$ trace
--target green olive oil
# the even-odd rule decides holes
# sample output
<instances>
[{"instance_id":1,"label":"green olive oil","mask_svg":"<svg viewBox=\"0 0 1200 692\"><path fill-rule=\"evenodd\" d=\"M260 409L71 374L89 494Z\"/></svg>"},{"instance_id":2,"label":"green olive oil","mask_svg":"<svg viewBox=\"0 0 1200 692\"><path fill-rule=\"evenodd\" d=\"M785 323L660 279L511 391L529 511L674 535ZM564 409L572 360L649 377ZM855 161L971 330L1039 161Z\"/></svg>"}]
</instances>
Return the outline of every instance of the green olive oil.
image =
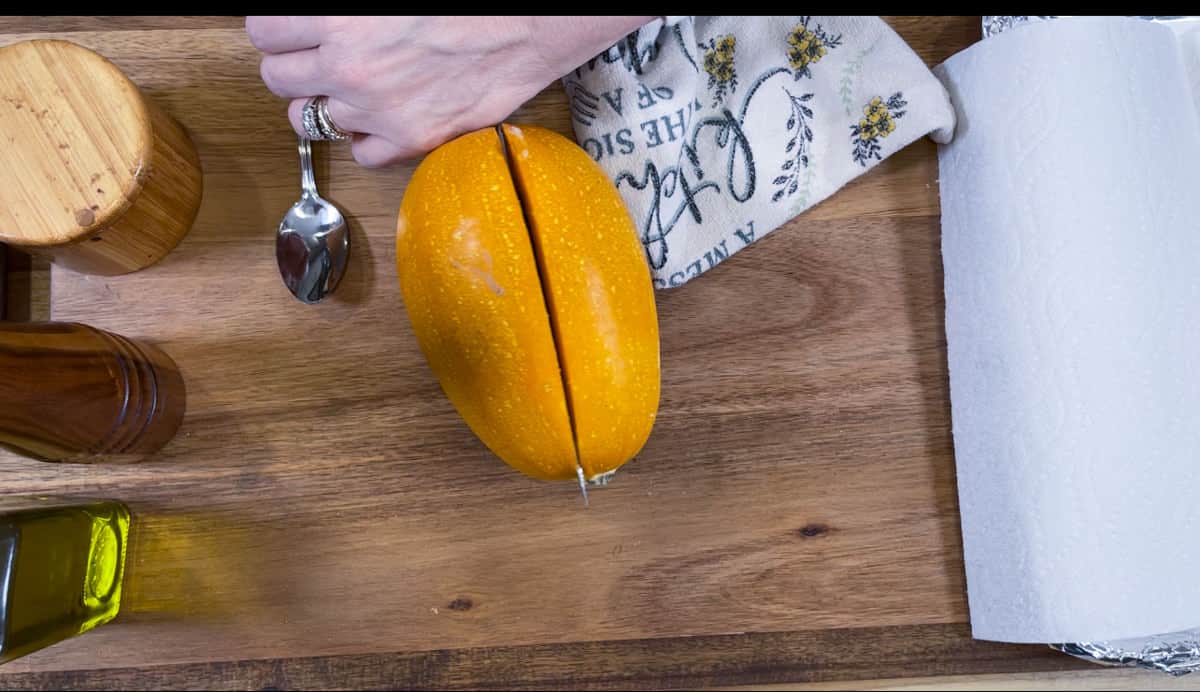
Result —
<instances>
[{"instance_id":1,"label":"green olive oil","mask_svg":"<svg viewBox=\"0 0 1200 692\"><path fill-rule=\"evenodd\" d=\"M0 497L0 664L88 631L115 618L119 609L131 514L123 504L111 501L63 500L53 498Z\"/></svg>"}]
</instances>

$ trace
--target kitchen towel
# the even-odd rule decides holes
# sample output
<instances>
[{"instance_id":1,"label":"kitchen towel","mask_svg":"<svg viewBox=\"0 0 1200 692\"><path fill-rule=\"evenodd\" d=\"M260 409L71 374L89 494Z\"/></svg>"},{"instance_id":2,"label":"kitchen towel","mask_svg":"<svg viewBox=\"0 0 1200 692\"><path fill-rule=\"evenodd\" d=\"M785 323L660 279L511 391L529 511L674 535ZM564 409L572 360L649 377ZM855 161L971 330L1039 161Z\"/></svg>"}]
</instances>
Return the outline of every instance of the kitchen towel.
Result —
<instances>
[{"instance_id":1,"label":"kitchen towel","mask_svg":"<svg viewBox=\"0 0 1200 692\"><path fill-rule=\"evenodd\" d=\"M888 156L926 134L944 142L953 130L953 110L942 85L909 46L879 17L793 16L757 17L712 16L658 18L565 77L577 141L612 177L635 220L657 288L675 287L693 279L823 199Z\"/></svg>"},{"instance_id":2,"label":"kitchen towel","mask_svg":"<svg viewBox=\"0 0 1200 692\"><path fill-rule=\"evenodd\" d=\"M950 397L972 633L978 638L1019 642L1079 642L1155 635L1200 626L1200 600L1195 597L1200 551L1194 547L1200 527L1200 172L1200 128L1186 46L1168 27L1134 18L1066 18L1018 27L974 45L936 68L957 109L955 139L939 148Z\"/></svg>"}]
</instances>

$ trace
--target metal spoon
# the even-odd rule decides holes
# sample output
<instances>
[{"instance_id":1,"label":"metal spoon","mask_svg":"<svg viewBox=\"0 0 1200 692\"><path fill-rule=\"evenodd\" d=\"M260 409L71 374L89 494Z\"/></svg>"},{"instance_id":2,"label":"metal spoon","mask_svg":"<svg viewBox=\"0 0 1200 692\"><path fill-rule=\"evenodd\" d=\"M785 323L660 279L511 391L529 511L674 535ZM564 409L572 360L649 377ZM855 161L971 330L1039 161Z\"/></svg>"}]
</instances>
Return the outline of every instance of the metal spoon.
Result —
<instances>
[{"instance_id":1,"label":"metal spoon","mask_svg":"<svg viewBox=\"0 0 1200 692\"><path fill-rule=\"evenodd\" d=\"M295 297L308 304L317 303L334 291L343 276L349 254L350 239L344 217L336 206L319 196L316 187L309 139L301 137L298 142L302 177L302 194L300 199L286 214L278 228L276 242L276 258L284 283Z\"/></svg>"}]
</instances>

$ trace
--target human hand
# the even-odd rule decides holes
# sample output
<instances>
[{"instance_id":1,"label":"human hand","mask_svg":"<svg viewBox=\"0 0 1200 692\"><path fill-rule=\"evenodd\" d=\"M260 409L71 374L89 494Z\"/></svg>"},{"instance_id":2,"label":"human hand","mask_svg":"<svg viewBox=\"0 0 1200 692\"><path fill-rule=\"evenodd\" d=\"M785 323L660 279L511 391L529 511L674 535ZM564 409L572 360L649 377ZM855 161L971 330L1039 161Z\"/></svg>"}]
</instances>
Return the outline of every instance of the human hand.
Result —
<instances>
[{"instance_id":1,"label":"human hand","mask_svg":"<svg viewBox=\"0 0 1200 692\"><path fill-rule=\"evenodd\" d=\"M246 30L252 44L263 53L261 75L270 91L292 100L287 113L294 129L303 136L301 110L310 96L327 95L329 116L340 129L355 133L351 147L356 160L367 167L379 167L422 155L442 143L468 131L497 124L555 80L601 52L652 17L405 17L259 16L246 18Z\"/></svg>"}]
</instances>

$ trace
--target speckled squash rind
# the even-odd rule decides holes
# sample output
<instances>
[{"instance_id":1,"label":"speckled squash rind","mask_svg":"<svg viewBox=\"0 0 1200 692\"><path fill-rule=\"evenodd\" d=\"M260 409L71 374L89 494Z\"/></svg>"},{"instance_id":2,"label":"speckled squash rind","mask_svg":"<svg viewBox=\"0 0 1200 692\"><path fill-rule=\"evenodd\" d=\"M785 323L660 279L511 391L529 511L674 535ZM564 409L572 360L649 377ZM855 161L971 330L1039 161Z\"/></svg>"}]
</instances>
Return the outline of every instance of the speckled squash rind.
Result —
<instances>
[{"instance_id":1,"label":"speckled squash rind","mask_svg":"<svg viewBox=\"0 0 1200 692\"><path fill-rule=\"evenodd\" d=\"M401 290L414 333L444 391L474 433L502 460L527 475L544 479L574 479L577 459L588 479L606 478L637 454L647 440L655 420L660 392L659 336L653 288L636 229L614 185L585 152L568 139L541 127L504 125L504 139L492 128L465 135L432 151L414 173L401 204L396 245Z\"/></svg>"},{"instance_id":2,"label":"speckled squash rind","mask_svg":"<svg viewBox=\"0 0 1200 692\"><path fill-rule=\"evenodd\" d=\"M431 368L444 391L469 427L498 457L525 474L542 479L567 479L576 477L575 453L553 337L531 244L500 139L494 130L486 129L460 137L429 154L414 173L401 204L396 237L397 267L402 294L412 329Z\"/></svg>"},{"instance_id":3,"label":"speckled squash rind","mask_svg":"<svg viewBox=\"0 0 1200 692\"><path fill-rule=\"evenodd\" d=\"M541 276L550 311L573 418L580 463L589 479L619 468L641 450L653 428L660 397L660 341L652 280L634 224L615 186L583 149L555 132L540 127L505 125L504 129L517 184L542 269Z\"/></svg>"}]
</instances>

